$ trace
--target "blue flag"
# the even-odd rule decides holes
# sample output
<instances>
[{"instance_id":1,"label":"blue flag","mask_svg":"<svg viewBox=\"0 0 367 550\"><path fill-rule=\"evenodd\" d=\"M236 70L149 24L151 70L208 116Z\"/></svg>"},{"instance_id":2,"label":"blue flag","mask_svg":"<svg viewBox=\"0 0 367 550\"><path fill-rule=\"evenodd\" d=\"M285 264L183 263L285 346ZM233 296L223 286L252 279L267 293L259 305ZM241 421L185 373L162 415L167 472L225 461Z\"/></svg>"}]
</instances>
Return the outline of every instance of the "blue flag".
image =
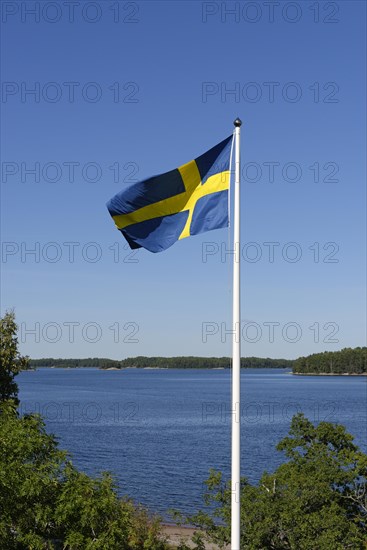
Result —
<instances>
[{"instance_id":1,"label":"blue flag","mask_svg":"<svg viewBox=\"0 0 367 550\"><path fill-rule=\"evenodd\" d=\"M159 252L165 250L181 239L211 230L228 226L228 197L230 177L230 155L232 135L199 157L173 170L136 183L118 193L107 203L107 207L117 227L126 239L132 249L143 247L152 252Z\"/></svg>"}]
</instances>

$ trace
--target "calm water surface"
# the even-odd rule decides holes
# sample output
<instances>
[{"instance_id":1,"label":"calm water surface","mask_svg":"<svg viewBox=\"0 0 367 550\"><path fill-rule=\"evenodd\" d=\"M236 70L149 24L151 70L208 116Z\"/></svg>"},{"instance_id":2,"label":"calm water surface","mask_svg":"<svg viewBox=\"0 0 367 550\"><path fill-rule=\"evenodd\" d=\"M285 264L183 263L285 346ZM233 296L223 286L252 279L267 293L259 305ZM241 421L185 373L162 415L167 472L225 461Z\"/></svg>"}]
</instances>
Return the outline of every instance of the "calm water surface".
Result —
<instances>
[{"instance_id":1,"label":"calm water surface","mask_svg":"<svg viewBox=\"0 0 367 550\"><path fill-rule=\"evenodd\" d=\"M58 437L61 447L69 450L76 465L89 474L96 474L103 470L110 470L117 478L121 494L127 494L167 518L167 509L174 508L190 514L202 506L202 483L208 476L209 468L220 469L228 478L230 470L230 370L140 370L104 371L93 369L45 369L22 373L16 378L20 387L21 412L39 412L45 417L48 429ZM241 468L243 474L255 483L264 470L273 471L284 459L283 455L275 450L276 443L287 433L292 415L301 410L312 421L326 420L344 424L355 437L358 444L367 451L367 377L305 377L293 376L283 369L250 369L241 373L241 388L243 403L241 408L242 430Z\"/></svg>"}]
</instances>

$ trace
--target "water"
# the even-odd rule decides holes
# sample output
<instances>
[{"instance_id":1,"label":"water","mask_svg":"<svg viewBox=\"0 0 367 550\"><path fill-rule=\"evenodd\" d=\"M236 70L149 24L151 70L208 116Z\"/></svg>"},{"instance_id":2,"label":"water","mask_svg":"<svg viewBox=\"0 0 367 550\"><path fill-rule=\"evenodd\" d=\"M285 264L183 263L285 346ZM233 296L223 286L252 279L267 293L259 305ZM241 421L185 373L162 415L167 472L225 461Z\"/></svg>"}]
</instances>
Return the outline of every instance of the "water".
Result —
<instances>
[{"instance_id":1,"label":"water","mask_svg":"<svg viewBox=\"0 0 367 550\"><path fill-rule=\"evenodd\" d=\"M22 412L39 412L45 417L48 431L57 435L61 447L71 452L75 466L91 475L105 470L111 471L117 478L120 494L127 494L167 519L169 509L174 508L186 513L192 513L202 506L203 481L207 478L210 467L221 470L228 479L230 471L230 370L139 370L105 371L94 369L47 369L22 373L17 377ZM241 474L256 483L264 470L273 471L284 459L283 455L275 450L276 444L288 431L292 415L300 410L312 421L326 420L344 424L362 448L367 451L366 377L305 377L293 376L285 369L250 369L241 372L241 388L243 403L241 408L242 430Z\"/></svg>"}]
</instances>

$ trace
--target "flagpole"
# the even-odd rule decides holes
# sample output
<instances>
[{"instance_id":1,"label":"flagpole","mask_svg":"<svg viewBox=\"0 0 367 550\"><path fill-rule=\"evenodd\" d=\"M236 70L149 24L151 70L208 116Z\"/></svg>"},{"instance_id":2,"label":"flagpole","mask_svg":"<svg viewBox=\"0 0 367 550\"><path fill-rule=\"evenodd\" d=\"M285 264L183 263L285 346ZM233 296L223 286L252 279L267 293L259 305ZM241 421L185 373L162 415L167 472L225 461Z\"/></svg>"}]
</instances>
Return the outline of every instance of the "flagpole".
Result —
<instances>
[{"instance_id":1,"label":"flagpole","mask_svg":"<svg viewBox=\"0 0 367 550\"><path fill-rule=\"evenodd\" d=\"M231 550L240 550L240 419L241 415L240 406L240 372L241 350L240 343L241 337L240 292L240 190L240 129L242 122L238 117L234 122L235 130L235 174L234 197L234 230L233 245L234 249L233 278L233 332L232 355L232 444L231 467Z\"/></svg>"}]
</instances>

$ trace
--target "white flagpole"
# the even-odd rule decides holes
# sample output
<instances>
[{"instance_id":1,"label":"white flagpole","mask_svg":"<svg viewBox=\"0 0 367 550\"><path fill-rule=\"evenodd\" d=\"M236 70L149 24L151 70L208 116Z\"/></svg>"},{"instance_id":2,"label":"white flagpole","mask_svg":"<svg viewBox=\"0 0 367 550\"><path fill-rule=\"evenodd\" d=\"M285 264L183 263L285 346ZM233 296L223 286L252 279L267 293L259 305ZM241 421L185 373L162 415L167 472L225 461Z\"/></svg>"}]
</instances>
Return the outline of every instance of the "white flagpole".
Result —
<instances>
[{"instance_id":1,"label":"white flagpole","mask_svg":"<svg viewBox=\"0 0 367 550\"><path fill-rule=\"evenodd\" d=\"M231 550L240 550L240 419L241 415L240 406L240 367L241 351L240 342L241 328L240 324L241 320L240 309L240 258L241 254L240 247L240 129L242 122L238 117L234 122L235 130L235 174L234 197L234 235L233 244L234 248L233 279L233 333L232 356L232 444L231 467Z\"/></svg>"}]
</instances>

